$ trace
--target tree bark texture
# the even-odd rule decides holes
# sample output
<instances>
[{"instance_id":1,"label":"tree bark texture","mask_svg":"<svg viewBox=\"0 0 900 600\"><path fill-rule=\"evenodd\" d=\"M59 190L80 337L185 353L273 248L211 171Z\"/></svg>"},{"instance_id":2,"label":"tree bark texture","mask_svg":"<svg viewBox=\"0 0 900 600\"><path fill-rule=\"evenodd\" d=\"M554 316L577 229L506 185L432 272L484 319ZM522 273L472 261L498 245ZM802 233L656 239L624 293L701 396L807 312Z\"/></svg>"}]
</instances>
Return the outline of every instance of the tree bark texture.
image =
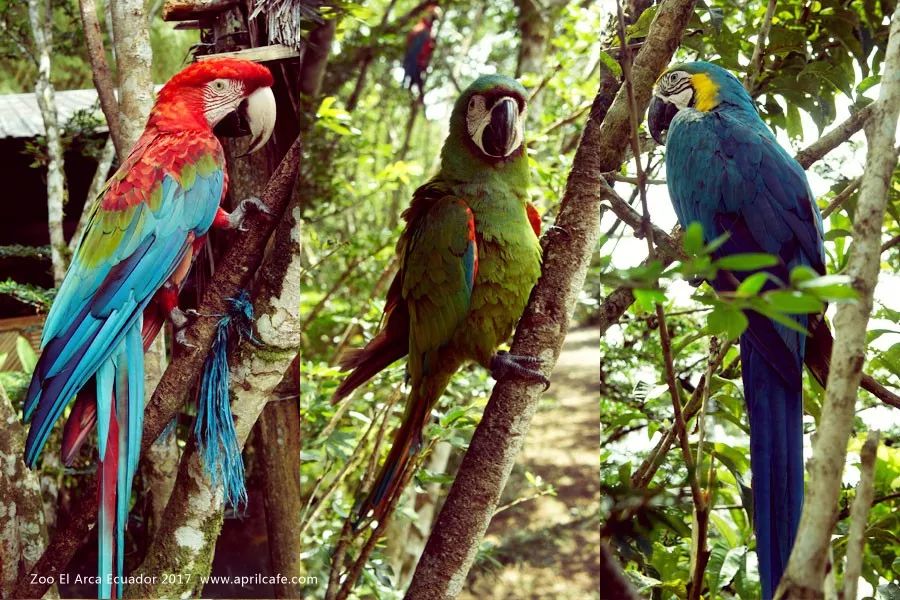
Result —
<instances>
[{"instance_id":1,"label":"tree bark texture","mask_svg":"<svg viewBox=\"0 0 900 600\"><path fill-rule=\"evenodd\" d=\"M602 173L617 170L622 162L629 133L629 101L622 89L609 104L617 84L606 79L599 92L574 159L556 225L545 237L543 272L519 324L511 353L541 357L544 373L551 373L559 353L600 232ZM541 393L540 385L505 379L497 383L421 558L406 598L425 599L454 598L459 594L525 437ZM659 7L646 40L636 58L633 70L635 102L642 113L650 101L652 85L671 59L693 12L694 0L666 0Z\"/></svg>"},{"instance_id":2,"label":"tree bark texture","mask_svg":"<svg viewBox=\"0 0 900 600\"><path fill-rule=\"evenodd\" d=\"M143 131L147 118L154 102L154 92L151 69L152 63L152 56L147 19L144 13L144 0L109 0L112 8L112 23L115 40L118 82L119 86L119 103L121 143L126 155Z\"/></svg>"},{"instance_id":3,"label":"tree bark texture","mask_svg":"<svg viewBox=\"0 0 900 600\"><path fill-rule=\"evenodd\" d=\"M107 122L110 138L114 147L115 154L121 157L129 149L124 147L120 124L118 101L114 93L115 88L112 79L104 45L97 12L95 0L80 0L79 4L87 51L91 67L93 82L98 93L99 102ZM89 201L92 196L88 195Z\"/></svg>"},{"instance_id":4,"label":"tree bark texture","mask_svg":"<svg viewBox=\"0 0 900 600\"><path fill-rule=\"evenodd\" d=\"M31 568L40 557L47 544L47 531L39 477L38 473L27 468L22 459L22 451L25 441L25 431L5 390L0 384L0 598L14 598L13 588L21 570Z\"/></svg>"},{"instance_id":5,"label":"tree bark texture","mask_svg":"<svg viewBox=\"0 0 900 600\"><path fill-rule=\"evenodd\" d=\"M834 344L822 415L813 445L813 455L808 468L809 482L796 542L776 597L795 598L822 598L832 532L837 518L842 473L846 458L847 444L852 429L856 402L866 350L866 332L880 267L880 252L883 218L890 192L891 178L897 163L895 139L900 101L900 6L894 12L882 71L884 75L879 96L865 125L868 149L853 226L853 243L846 271L858 296L858 302L839 304L834 321Z\"/></svg>"}]
</instances>

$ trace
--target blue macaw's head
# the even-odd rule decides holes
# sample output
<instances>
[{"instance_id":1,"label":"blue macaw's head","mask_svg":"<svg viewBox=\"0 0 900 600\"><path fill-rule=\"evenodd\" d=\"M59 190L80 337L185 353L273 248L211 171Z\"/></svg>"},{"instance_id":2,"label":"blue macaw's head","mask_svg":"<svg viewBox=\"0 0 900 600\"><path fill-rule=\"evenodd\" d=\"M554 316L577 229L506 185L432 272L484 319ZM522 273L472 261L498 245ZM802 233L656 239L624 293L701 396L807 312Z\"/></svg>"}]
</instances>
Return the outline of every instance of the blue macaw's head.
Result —
<instances>
[{"instance_id":1,"label":"blue macaw's head","mask_svg":"<svg viewBox=\"0 0 900 600\"><path fill-rule=\"evenodd\" d=\"M679 111L690 109L702 112L709 112L725 105L756 111L752 100L738 79L726 69L711 63L699 61L677 64L671 67L657 79L648 114L648 123L652 137L660 144L665 144L666 134L672 121Z\"/></svg>"}]
</instances>

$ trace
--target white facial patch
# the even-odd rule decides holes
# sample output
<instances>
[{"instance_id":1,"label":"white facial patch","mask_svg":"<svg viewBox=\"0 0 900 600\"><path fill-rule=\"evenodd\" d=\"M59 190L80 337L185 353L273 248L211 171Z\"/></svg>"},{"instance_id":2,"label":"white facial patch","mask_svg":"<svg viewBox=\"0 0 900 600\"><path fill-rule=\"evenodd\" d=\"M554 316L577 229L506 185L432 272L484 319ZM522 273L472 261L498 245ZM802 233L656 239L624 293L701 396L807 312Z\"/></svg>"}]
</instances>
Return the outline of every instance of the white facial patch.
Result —
<instances>
[{"instance_id":1,"label":"white facial patch","mask_svg":"<svg viewBox=\"0 0 900 600\"><path fill-rule=\"evenodd\" d=\"M693 96L693 89L689 87L677 93L669 96L666 99L673 104L680 110L687 108L689 105Z\"/></svg>"},{"instance_id":2,"label":"white facial patch","mask_svg":"<svg viewBox=\"0 0 900 600\"><path fill-rule=\"evenodd\" d=\"M500 98L491 108L487 107L485 96L475 95L470 100L467 108L466 119L467 130L471 139L485 155L495 158L504 158L517 150L524 140L524 134L525 110L519 111L518 106L514 99L506 96ZM514 127L514 138L503 154L494 154L485 149L484 142L484 134L491 121L491 116L493 108L504 102L511 102L515 103L517 115Z\"/></svg>"},{"instance_id":3,"label":"white facial patch","mask_svg":"<svg viewBox=\"0 0 900 600\"><path fill-rule=\"evenodd\" d=\"M208 83L203 90L204 114L210 126L215 127L224 117L237 108L243 97L243 84L237 80L229 79L217 79Z\"/></svg>"},{"instance_id":4,"label":"white facial patch","mask_svg":"<svg viewBox=\"0 0 900 600\"><path fill-rule=\"evenodd\" d=\"M478 95L474 95L469 102L466 115L467 130L471 138L475 140L480 140L484 130L490 121L490 112L487 110L485 97Z\"/></svg>"},{"instance_id":5,"label":"white facial patch","mask_svg":"<svg viewBox=\"0 0 900 600\"><path fill-rule=\"evenodd\" d=\"M657 85L657 95L661 98L676 106L680 111L689 107L694 95L694 90L690 74L683 71L674 71L667 74L661 78Z\"/></svg>"}]
</instances>

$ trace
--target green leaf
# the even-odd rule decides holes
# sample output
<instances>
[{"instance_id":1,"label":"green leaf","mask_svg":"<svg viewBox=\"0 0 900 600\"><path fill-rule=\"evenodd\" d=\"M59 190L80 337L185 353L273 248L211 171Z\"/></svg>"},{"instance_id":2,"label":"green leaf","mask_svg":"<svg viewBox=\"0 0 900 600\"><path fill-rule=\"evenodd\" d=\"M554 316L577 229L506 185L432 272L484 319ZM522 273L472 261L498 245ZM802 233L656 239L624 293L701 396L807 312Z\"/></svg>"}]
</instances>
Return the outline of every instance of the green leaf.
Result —
<instances>
[{"instance_id":1,"label":"green leaf","mask_svg":"<svg viewBox=\"0 0 900 600\"><path fill-rule=\"evenodd\" d=\"M799 265L790 271L790 284L795 287L802 285L802 283L819 277L819 274L812 268L806 265Z\"/></svg>"},{"instance_id":2,"label":"green leaf","mask_svg":"<svg viewBox=\"0 0 900 600\"><path fill-rule=\"evenodd\" d=\"M757 295L762 288L769 277L768 273L764 271L760 271L749 276L741 282L736 291L737 295L748 297Z\"/></svg>"},{"instance_id":3,"label":"green leaf","mask_svg":"<svg viewBox=\"0 0 900 600\"><path fill-rule=\"evenodd\" d=\"M716 250L724 244L728 240L730 236L730 232L726 232L712 240L710 243L705 246L704 250L704 254L710 254Z\"/></svg>"},{"instance_id":4,"label":"green leaf","mask_svg":"<svg viewBox=\"0 0 900 600\"><path fill-rule=\"evenodd\" d=\"M600 51L600 60L617 78L622 76L622 69L620 63L608 53L604 51Z\"/></svg>"},{"instance_id":5,"label":"green leaf","mask_svg":"<svg viewBox=\"0 0 900 600\"><path fill-rule=\"evenodd\" d=\"M800 289L809 292L818 298L827 301L833 301L850 300L858 298L857 292L851 285L851 280L849 276L843 275L827 275L801 282L796 286Z\"/></svg>"},{"instance_id":6,"label":"green leaf","mask_svg":"<svg viewBox=\"0 0 900 600\"><path fill-rule=\"evenodd\" d=\"M697 255L703 248L703 230L701 224L697 222L690 223L683 236L682 243L686 254L691 255Z\"/></svg>"},{"instance_id":7,"label":"green leaf","mask_svg":"<svg viewBox=\"0 0 900 600\"><path fill-rule=\"evenodd\" d=\"M846 229L837 228L831 229L825 233L824 237L825 241L833 241L839 238L848 237L852 237L852 232Z\"/></svg>"},{"instance_id":8,"label":"green leaf","mask_svg":"<svg viewBox=\"0 0 900 600\"><path fill-rule=\"evenodd\" d=\"M708 328L711 333L724 333L730 339L735 339L741 335L748 325L748 320L742 311L729 305L723 304L715 308L708 316Z\"/></svg>"},{"instance_id":9,"label":"green leaf","mask_svg":"<svg viewBox=\"0 0 900 600\"><path fill-rule=\"evenodd\" d=\"M634 38L639 38L646 37L649 31L650 25L654 18L657 10L657 6L652 6L643 11L643 12L635 23L628 27L626 31L626 38L629 42Z\"/></svg>"},{"instance_id":10,"label":"green leaf","mask_svg":"<svg viewBox=\"0 0 900 600\"><path fill-rule=\"evenodd\" d=\"M666 301L666 297L662 290L639 289L635 288L633 292L637 303L640 308L645 311L649 311L653 310L656 303L662 303Z\"/></svg>"},{"instance_id":11,"label":"green leaf","mask_svg":"<svg viewBox=\"0 0 900 600\"><path fill-rule=\"evenodd\" d=\"M22 364L24 373L31 373L33 372L37 362L37 356L29 341L24 336L18 336L16 342L16 348L19 361Z\"/></svg>"},{"instance_id":12,"label":"green leaf","mask_svg":"<svg viewBox=\"0 0 900 600\"><path fill-rule=\"evenodd\" d=\"M757 312L799 333L808 334L808 331L792 318L770 306L766 301L761 298L755 298L750 301L751 307Z\"/></svg>"},{"instance_id":13,"label":"green leaf","mask_svg":"<svg viewBox=\"0 0 900 600\"><path fill-rule=\"evenodd\" d=\"M763 253L744 253L742 254L736 254L724 257L715 261L714 265L720 269L735 271L747 271L754 270L776 265L779 261L774 255Z\"/></svg>"},{"instance_id":14,"label":"green leaf","mask_svg":"<svg viewBox=\"0 0 900 600\"><path fill-rule=\"evenodd\" d=\"M817 298L811 295L789 290L774 290L765 294L765 299L774 309L783 313L794 314L804 314L821 312L824 308L823 303Z\"/></svg>"},{"instance_id":15,"label":"green leaf","mask_svg":"<svg viewBox=\"0 0 900 600\"><path fill-rule=\"evenodd\" d=\"M791 103L787 106L786 125L786 129L790 138L795 140L803 138L803 130L801 118L799 110L795 104Z\"/></svg>"}]
</instances>

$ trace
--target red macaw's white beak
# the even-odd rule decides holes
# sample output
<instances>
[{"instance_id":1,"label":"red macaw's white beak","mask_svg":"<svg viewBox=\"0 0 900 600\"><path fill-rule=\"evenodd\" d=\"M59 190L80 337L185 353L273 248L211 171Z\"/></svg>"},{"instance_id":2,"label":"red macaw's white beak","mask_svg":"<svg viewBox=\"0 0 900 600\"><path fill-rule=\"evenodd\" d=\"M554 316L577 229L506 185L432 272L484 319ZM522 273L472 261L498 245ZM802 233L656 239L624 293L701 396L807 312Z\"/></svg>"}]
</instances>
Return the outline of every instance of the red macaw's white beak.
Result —
<instances>
[{"instance_id":1,"label":"red macaw's white beak","mask_svg":"<svg viewBox=\"0 0 900 600\"><path fill-rule=\"evenodd\" d=\"M276 102L271 87L260 87L242 102L239 108L240 116L245 120L250 132L251 138L246 154L254 153L265 145L273 133L276 117Z\"/></svg>"}]
</instances>

